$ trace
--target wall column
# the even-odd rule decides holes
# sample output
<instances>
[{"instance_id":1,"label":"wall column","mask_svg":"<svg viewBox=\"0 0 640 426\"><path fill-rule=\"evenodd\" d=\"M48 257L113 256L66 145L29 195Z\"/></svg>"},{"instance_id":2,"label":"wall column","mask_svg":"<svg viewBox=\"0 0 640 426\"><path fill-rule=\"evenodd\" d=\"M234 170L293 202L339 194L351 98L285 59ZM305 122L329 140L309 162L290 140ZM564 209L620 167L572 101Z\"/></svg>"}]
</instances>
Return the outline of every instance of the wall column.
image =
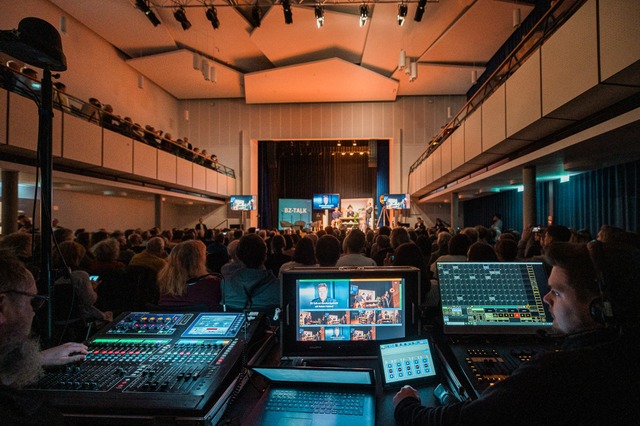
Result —
<instances>
[{"instance_id":1,"label":"wall column","mask_svg":"<svg viewBox=\"0 0 640 426\"><path fill-rule=\"evenodd\" d=\"M155 227L162 229L163 204L162 198L163 200L163 198L161 194L155 194L154 199L155 206L154 210L155 218L154 223Z\"/></svg>"},{"instance_id":2,"label":"wall column","mask_svg":"<svg viewBox=\"0 0 640 426\"><path fill-rule=\"evenodd\" d=\"M450 210L450 223L452 228L455 232L459 227L459 196L458 192L452 192L450 202L451 206Z\"/></svg>"},{"instance_id":3,"label":"wall column","mask_svg":"<svg viewBox=\"0 0 640 426\"><path fill-rule=\"evenodd\" d=\"M18 226L17 222L18 212L18 192L19 172L3 170L1 173L2 191L2 214L1 218L2 222L2 234L7 235L17 231Z\"/></svg>"},{"instance_id":4,"label":"wall column","mask_svg":"<svg viewBox=\"0 0 640 426\"><path fill-rule=\"evenodd\" d=\"M523 193L523 227L536 224L536 170L535 166L525 166L522 173L524 190Z\"/></svg>"}]
</instances>

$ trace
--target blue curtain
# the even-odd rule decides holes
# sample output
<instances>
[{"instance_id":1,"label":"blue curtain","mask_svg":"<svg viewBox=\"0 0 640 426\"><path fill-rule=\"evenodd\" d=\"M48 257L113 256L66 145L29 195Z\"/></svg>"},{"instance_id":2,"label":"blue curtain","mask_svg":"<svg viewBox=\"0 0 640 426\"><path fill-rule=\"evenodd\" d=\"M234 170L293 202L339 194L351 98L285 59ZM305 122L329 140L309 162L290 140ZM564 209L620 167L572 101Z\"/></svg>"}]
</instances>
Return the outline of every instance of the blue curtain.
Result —
<instances>
[{"instance_id":1,"label":"blue curtain","mask_svg":"<svg viewBox=\"0 0 640 426\"><path fill-rule=\"evenodd\" d=\"M382 205L380 202L381 195L389 193L389 140L379 140L377 143L377 167L376 190L376 195L375 204L377 207L377 213L375 217L376 225L378 222L378 218L382 211ZM382 225L383 221L379 221L380 225Z\"/></svg>"},{"instance_id":2,"label":"blue curtain","mask_svg":"<svg viewBox=\"0 0 640 426\"><path fill-rule=\"evenodd\" d=\"M587 228L594 237L602 224L612 225L637 233L640 228L640 161L600 169L573 176L568 182L562 183L558 180L536 184L536 217L539 224L546 225L548 213L552 213L554 222L577 230ZM498 213L502 215L505 229L522 230L522 194L514 190L463 202L464 226L490 225L493 214ZM549 212L549 188L553 189L553 212Z\"/></svg>"}]
</instances>

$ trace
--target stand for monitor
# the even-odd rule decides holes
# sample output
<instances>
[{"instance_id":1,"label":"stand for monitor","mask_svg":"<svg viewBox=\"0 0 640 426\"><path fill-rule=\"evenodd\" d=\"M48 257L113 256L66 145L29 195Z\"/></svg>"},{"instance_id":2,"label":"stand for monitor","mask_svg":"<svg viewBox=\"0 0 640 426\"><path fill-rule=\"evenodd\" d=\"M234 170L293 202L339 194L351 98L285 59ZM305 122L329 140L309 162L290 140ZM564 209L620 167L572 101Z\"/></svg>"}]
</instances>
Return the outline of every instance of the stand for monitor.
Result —
<instances>
[{"instance_id":1,"label":"stand for monitor","mask_svg":"<svg viewBox=\"0 0 640 426\"><path fill-rule=\"evenodd\" d=\"M379 217L377 223L377 225L378 229L381 225L381 221L383 225L387 225L392 227L394 226L395 214L395 210L390 208L382 207L382 211Z\"/></svg>"}]
</instances>

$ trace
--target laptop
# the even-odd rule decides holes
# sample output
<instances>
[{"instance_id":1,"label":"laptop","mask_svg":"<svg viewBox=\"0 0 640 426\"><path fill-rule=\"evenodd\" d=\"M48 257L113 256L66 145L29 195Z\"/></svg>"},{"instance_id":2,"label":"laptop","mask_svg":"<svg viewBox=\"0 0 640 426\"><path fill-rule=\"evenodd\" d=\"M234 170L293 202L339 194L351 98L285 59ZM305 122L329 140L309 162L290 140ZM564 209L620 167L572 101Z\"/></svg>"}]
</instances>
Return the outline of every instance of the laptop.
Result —
<instances>
[{"instance_id":1,"label":"laptop","mask_svg":"<svg viewBox=\"0 0 640 426\"><path fill-rule=\"evenodd\" d=\"M253 371L267 378L271 383L258 405L260 411L254 424L269 426L324 426L328 425L343 426L358 426L375 425L375 381L373 369L352 369L308 367L252 367Z\"/></svg>"},{"instance_id":2,"label":"laptop","mask_svg":"<svg viewBox=\"0 0 640 426\"><path fill-rule=\"evenodd\" d=\"M524 335L533 335L549 330L552 324L552 318L542 297L549 291L546 273L542 262L437 262L444 328L445 334Z\"/></svg>"}]
</instances>

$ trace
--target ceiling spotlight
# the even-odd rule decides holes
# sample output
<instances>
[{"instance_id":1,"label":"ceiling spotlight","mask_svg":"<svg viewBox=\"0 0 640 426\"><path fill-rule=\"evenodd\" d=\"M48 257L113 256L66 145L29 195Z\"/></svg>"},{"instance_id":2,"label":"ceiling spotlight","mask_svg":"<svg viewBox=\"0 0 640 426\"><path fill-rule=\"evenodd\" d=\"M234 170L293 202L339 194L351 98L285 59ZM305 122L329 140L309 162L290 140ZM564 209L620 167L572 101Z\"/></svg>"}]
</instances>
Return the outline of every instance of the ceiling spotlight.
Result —
<instances>
[{"instance_id":1,"label":"ceiling spotlight","mask_svg":"<svg viewBox=\"0 0 640 426\"><path fill-rule=\"evenodd\" d=\"M290 0L281 0L284 14L285 22L285 24L291 24L293 23L291 7Z\"/></svg>"},{"instance_id":2,"label":"ceiling spotlight","mask_svg":"<svg viewBox=\"0 0 640 426\"><path fill-rule=\"evenodd\" d=\"M320 5L316 5L315 8L315 15L318 29L319 28L321 28L324 24L324 8Z\"/></svg>"},{"instance_id":3,"label":"ceiling spotlight","mask_svg":"<svg viewBox=\"0 0 640 426\"><path fill-rule=\"evenodd\" d=\"M357 145L356 141L353 141L352 145L354 146L358 146Z\"/></svg>"},{"instance_id":4,"label":"ceiling spotlight","mask_svg":"<svg viewBox=\"0 0 640 426\"><path fill-rule=\"evenodd\" d=\"M366 25L369 15L368 7L366 4L362 4L360 8L360 27L362 27Z\"/></svg>"},{"instance_id":5,"label":"ceiling spotlight","mask_svg":"<svg viewBox=\"0 0 640 426\"><path fill-rule=\"evenodd\" d=\"M338 141L337 146L341 146L341 141Z\"/></svg>"},{"instance_id":6,"label":"ceiling spotlight","mask_svg":"<svg viewBox=\"0 0 640 426\"><path fill-rule=\"evenodd\" d=\"M419 23L422 19L423 15L425 11L427 0L419 0L417 8L415 13L414 20Z\"/></svg>"},{"instance_id":7,"label":"ceiling spotlight","mask_svg":"<svg viewBox=\"0 0 640 426\"><path fill-rule=\"evenodd\" d=\"M174 18L180 23L182 27L185 31L189 29L192 25L187 18L186 15L185 11L183 7L180 7L174 11Z\"/></svg>"},{"instance_id":8,"label":"ceiling spotlight","mask_svg":"<svg viewBox=\"0 0 640 426\"><path fill-rule=\"evenodd\" d=\"M207 9L206 14L207 19L210 21L214 29L218 29L220 25L220 23L217 15L217 11L215 7L212 6Z\"/></svg>"},{"instance_id":9,"label":"ceiling spotlight","mask_svg":"<svg viewBox=\"0 0 640 426\"><path fill-rule=\"evenodd\" d=\"M253 6L251 15L254 22L254 26L256 27L260 27L262 15L261 9L257 3Z\"/></svg>"},{"instance_id":10,"label":"ceiling spotlight","mask_svg":"<svg viewBox=\"0 0 640 426\"><path fill-rule=\"evenodd\" d=\"M513 18L512 16L513 23L513 27L514 29L519 27L521 24L521 12L520 8L517 8L513 10Z\"/></svg>"},{"instance_id":11,"label":"ceiling spotlight","mask_svg":"<svg viewBox=\"0 0 640 426\"><path fill-rule=\"evenodd\" d=\"M409 82L412 82L416 80L417 76L417 61L413 61L410 65L410 73Z\"/></svg>"},{"instance_id":12,"label":"ceiling spotlight","mask_svg":"<svg viewBox=\"0 0 640 426\"><path fill-rule=\"evenodd\" d=\"M160 21L153 11L149 8L148 1L142 0L136 0L136 4L137 8L143 12L154 26L158 26L161 22Z\"/></svg>"},{"instance_id":13,"label":"ceiling spotlight","mask_svg":"<svg viewBox=\"0 0 640 426\"><path fill-rule=\"evenodd\" d=\"M471 84L474 85L477 83L478 79L478 73L475 69L471 71Z\"/></svg>"},{"instance_id":14,"label":"ceiling spotlight","mask_svg":"<svg viewBox=\"0 0 640 426\"><path fill-rule=\"evenodd\" d=\"M398 11L397 20L399 25L402 26L404 25L406 16L408 11L408 9L407 5L403 2L398 7Z\"/></svg>"}]
</instances>

